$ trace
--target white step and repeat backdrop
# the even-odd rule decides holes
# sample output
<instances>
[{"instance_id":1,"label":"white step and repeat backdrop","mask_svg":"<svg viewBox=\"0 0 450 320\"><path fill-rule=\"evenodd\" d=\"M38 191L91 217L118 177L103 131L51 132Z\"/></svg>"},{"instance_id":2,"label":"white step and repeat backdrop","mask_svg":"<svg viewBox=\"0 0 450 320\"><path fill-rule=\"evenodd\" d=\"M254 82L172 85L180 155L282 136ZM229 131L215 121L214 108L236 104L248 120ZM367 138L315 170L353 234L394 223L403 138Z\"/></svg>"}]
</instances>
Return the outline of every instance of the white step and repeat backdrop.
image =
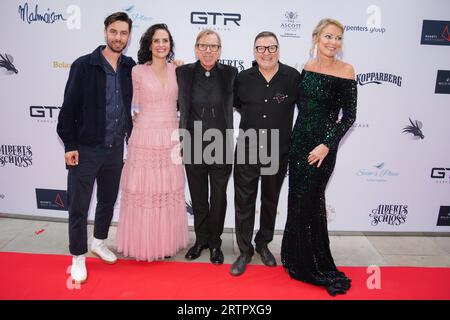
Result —
<instances>
[{"instance_id":1,"label":"white step and repeat backdrop","mask_svg":"<svg viewBox=\"0 0 450 320\"><path fill-rule=\"evenodd\" d=\"M281 48L281 61L300 70L308 57L312 30L321 18L330 17L340 20L345 26L344 59L354 65L358 79L359 92L357 122L342 142L335 171L327 190L327 208L329 216L329 229L335 231L404 231L450 232L450 29L450 2L446 0L377 0L316 1L296 0L281 0L264 3L258 0L202 1L96 0L26 1L2 0L0 6L0 213L66 218L66 173L63 156L64 149L56 133L56 124L71 63L78 57L90 52L98 45L103 43L103 19L114 11L127 11L134 21L133 33L127 54L135 58L140 37L150 24L164 22L169 26L175 41L176 57L188 63L194 61L193 45L198 32L206 27L214 29L222 35L222 62L243 69L251 66L253 41L256 34L264 30L274 31L279 37ZM286 218L288 182L286 178L281 195L276 229L283 230ZM233 180L229 180L228 205L225 227L234 227L234 197ZM239 115L235 113L235 126L239 124ZM119 199L116 206L115 221L118 217ZM91 205L91 220L95 206ZM186 201L191 202L187 190ZM189 224L194 224L189 213Z\"/></svg>"}]
</instances>

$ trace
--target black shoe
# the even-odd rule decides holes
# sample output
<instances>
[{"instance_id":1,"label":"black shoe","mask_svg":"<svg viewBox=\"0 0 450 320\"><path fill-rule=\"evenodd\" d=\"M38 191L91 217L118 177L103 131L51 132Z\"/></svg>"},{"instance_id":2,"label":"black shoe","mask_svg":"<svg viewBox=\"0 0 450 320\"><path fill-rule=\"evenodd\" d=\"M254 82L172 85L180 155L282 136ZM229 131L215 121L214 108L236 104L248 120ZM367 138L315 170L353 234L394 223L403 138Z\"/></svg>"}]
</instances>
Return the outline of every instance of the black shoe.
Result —
<instances>
[{"instance_id":1,"label":"black shoe","mask_svg":"<svg viewBox=\"0 0 450 320\"><path fill-rule=\"evenodd\" d=\"M194 260L200 257L201 255L202 250L206 249L209 247L206 245L202 245L198 243L195 243L187 252L185 256L186 259L189 260Z\"/></svg>"},{"instance_id":2,"label":"black shoe","mask_svg":"<svg viewBox=\"0 0 450 320\"><path fill-rule=\"evenodd\" d=\"M212 248L214 249L210 249L210 259L211 263L216 264L223 264L224 260L224 256L222 250L219 248Z\"/></svg>"},{"instance_id":3,"label":"black shoe","mask_svg":"<svg viewBox=\"0 0 450 320\"><path fill-rule=\"evenodd\" d=\"M277 264L275 258L266 245L262 247L257 247L255 248L256 252L260 254L262 262L264 263L264 265L271 267L275 267Z\"/></svg>"},{"instance_id":4,"label":"black shoe","mask_svg":"<svg viewBox=\"0 0 450 320\"><path fill-rule=\"evenodd\" d=\"M232 265L230 271L231 275L236 276L238 276L244 273L246 269L246 265L251 261L251 256L243 254L242 253Z\"/></svg>"}]
</instances>

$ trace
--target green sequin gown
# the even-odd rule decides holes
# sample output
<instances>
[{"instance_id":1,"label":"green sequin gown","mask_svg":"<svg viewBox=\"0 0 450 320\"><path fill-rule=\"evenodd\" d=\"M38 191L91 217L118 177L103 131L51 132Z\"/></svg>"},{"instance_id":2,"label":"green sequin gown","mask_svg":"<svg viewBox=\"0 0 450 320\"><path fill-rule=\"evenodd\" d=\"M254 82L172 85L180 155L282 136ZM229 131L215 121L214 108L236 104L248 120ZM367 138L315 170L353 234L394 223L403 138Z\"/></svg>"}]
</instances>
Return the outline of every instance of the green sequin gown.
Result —
<instances>
[{"instance_id":1,"label":"green sequin gown","mask_svg":"<svg viewBox=\"0 0 450 320\"><path fill-rule=\"evenodd\" d=\"M281 257L283 265L292 278L305 282L326 287L330 294L345 293L350 287L350 279L336 268L330 251L329 244L325 198L325 190L329 179L334 169L338 146L341 139L352 125L356 117L357 89L355 81L324 74L303 70L300 83L299 113L292 133L289 154L289 180L288 213L282 243ZM316 165L309 165L307 159L310 153L314 148L322 143L329 147L329 152L318 169ZM343 115L338 122L341 109Z\"/></svg>"}]
</instances>

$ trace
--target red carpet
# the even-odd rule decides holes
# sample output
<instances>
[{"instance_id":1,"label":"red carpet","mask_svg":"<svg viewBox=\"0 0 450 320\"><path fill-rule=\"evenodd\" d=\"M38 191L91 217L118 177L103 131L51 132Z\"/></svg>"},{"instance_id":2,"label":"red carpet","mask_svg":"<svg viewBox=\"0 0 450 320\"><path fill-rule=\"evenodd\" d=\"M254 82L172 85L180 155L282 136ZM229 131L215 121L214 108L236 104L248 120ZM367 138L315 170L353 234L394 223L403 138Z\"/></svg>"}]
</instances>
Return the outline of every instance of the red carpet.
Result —
<instances>
[{"instance_id":1,"label":"red carpet","mask_svg":"<svg viewBox=\"0 0 450 320\"><path fill-rule=\"evenodd\" d=\"M367 280L373 273L367 274L367 267L344 267L340 268L352 279L352 287L348 293L334 298L328 295L325 289L301 283L290 278L282 267L273 268L257 265L250 265L245 274L239 277L229 275L229 265L215 266L208 263L159 262L148 263L121 260L113 266L107 265L94 258L87 258L88 281L78 289L74 288L66 271L72 262L69 256L12 253L0 252L0 299L152 299L175 300L277 300L320 299L381 299L385 300L392 299L450 299L450 268L385 267L381 267L381 289L367 289Z\"/></svg>"}]
</instances>

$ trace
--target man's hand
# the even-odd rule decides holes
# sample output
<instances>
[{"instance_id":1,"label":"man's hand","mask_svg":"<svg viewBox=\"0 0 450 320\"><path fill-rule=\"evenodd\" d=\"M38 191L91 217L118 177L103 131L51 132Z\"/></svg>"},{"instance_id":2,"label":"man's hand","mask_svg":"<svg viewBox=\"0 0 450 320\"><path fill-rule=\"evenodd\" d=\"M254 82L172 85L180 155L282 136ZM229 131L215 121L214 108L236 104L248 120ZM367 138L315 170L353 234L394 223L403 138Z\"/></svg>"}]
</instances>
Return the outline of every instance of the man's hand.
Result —
<instances>
[{"instance_id":1,"label":"man's hand","mask_svg":"<svg viewBox=\"0 0 450 320\"><path fill-rule=\"evenodd\" d=\"M78 150L73 150L75 151L70 151L65 153L65 161L68 166L74 166L78 165L79 158L79 154Z\"/></svg>"}]
</instances>

